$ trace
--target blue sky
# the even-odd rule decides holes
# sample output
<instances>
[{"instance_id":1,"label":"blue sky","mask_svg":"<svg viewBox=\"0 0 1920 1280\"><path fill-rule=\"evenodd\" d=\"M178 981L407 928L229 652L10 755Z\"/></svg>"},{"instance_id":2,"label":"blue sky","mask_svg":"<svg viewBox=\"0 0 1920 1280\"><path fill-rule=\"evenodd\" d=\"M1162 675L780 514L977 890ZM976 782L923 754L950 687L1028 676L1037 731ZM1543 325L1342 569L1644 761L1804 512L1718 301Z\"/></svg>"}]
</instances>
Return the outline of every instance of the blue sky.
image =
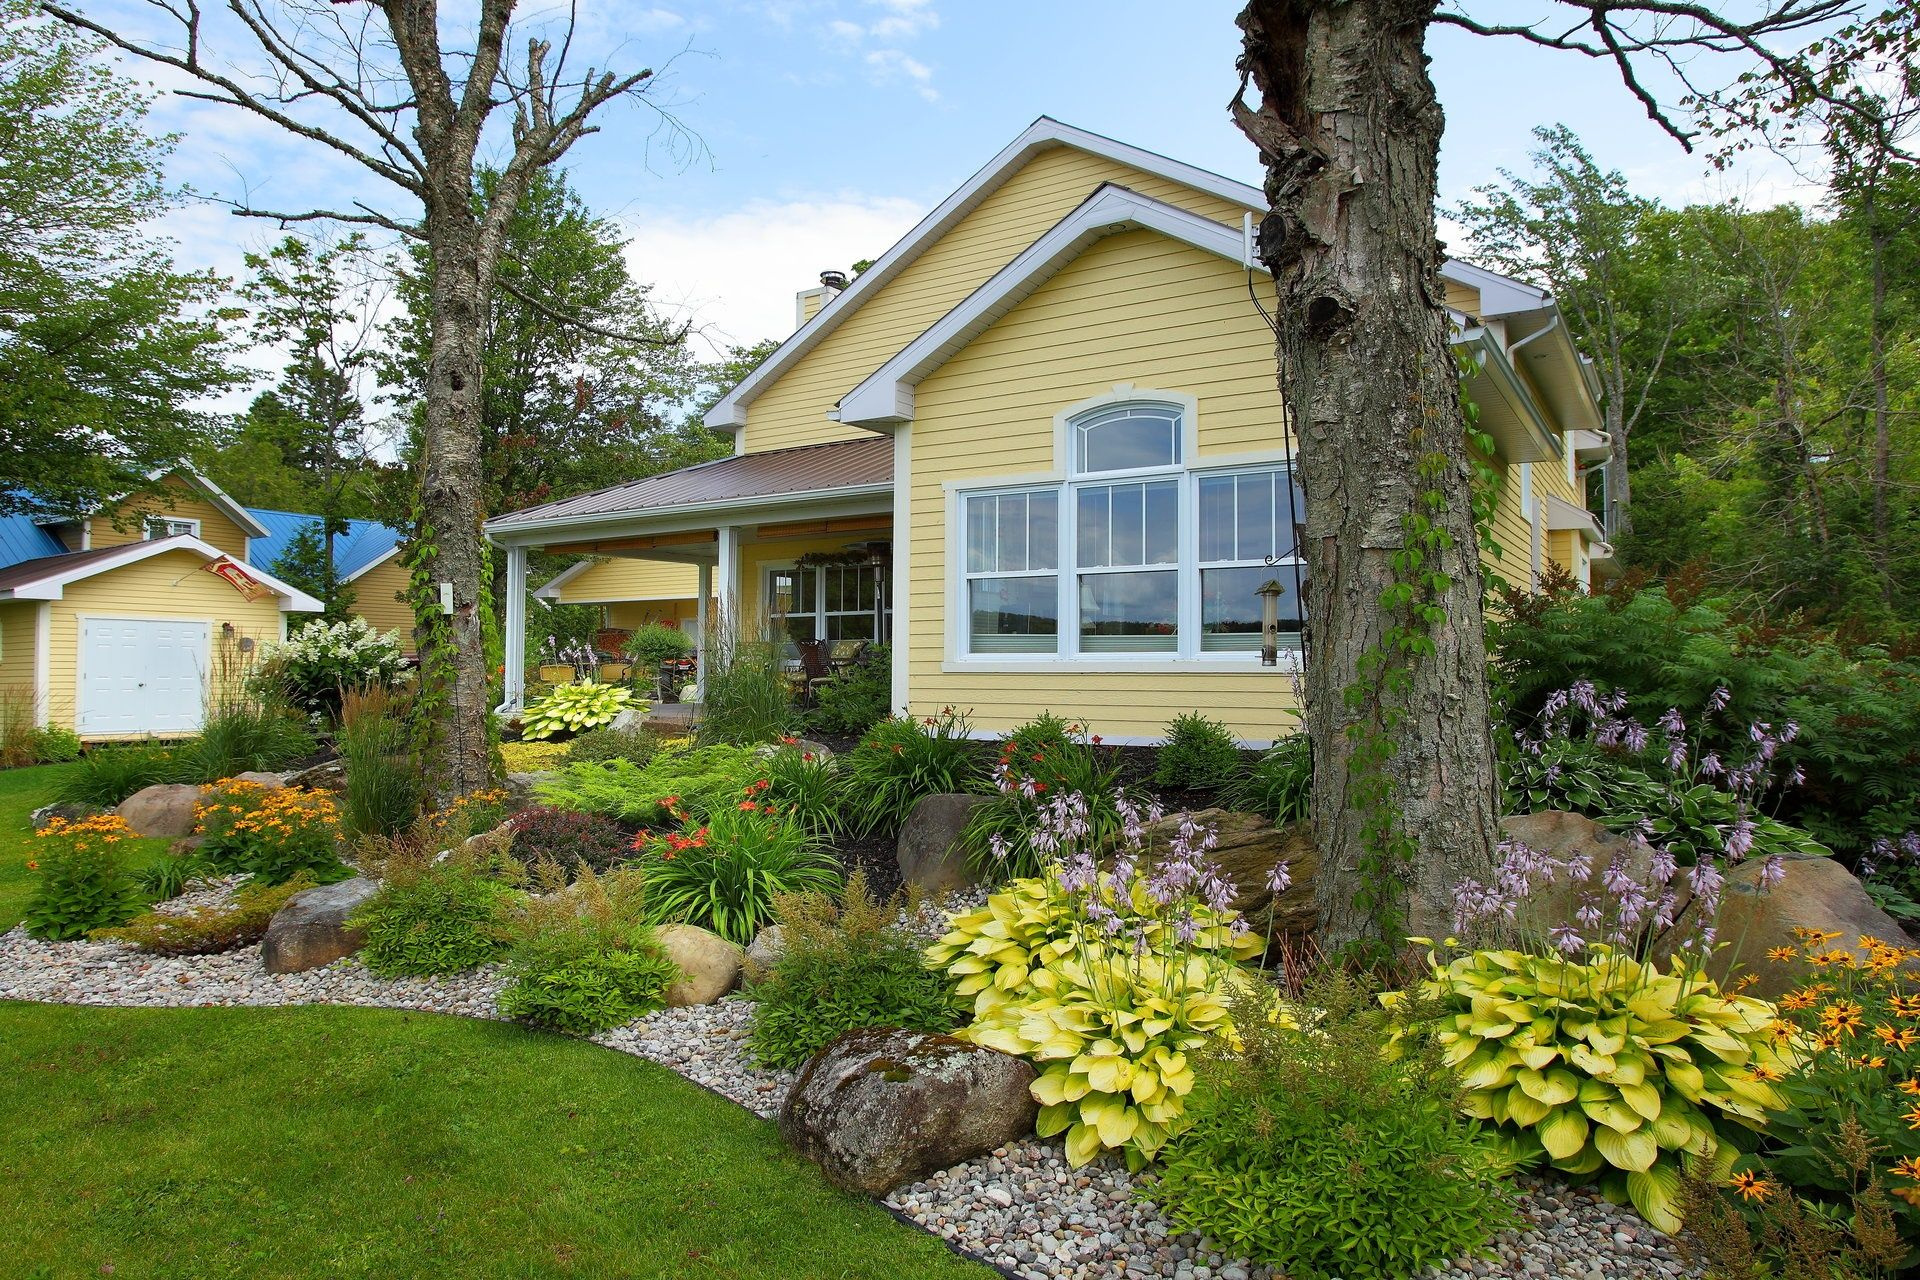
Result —
<instances>
[{"instance_id":1,"label":"blue sky","mask_svg":"<svg viewBox=\"0 0 1920 1280\"><path fill-rule=\"evenodd\" d=\"M1252 148L1227 120L1238 40L1232 0L1104 0L701 0L697 3L586 0L581 47L597 65L665 67L654 92L699 144L677 145L645 106L615 106L566 166L591 205L627 229L635 278L653 283L662 307L692 318L709 344L783 335L792 325L793 295L825 268L876 255L1038 115L1045 114L1254 183L1260 176ZM1739 195L1765 204L1810 193L1779 160L1764 156L1718 176L1653 126L1605 68L1571 56L1436 28L1430 46L1447 122L1442 159L1443 204L1458 199L1505 167L1524 167L1534 125L1566 122L1582 136L1603 166L1622 168L1641 191L1673 201ZM175 174L204 193L251 194L264 207L290 208L363 199L386 208L405 208L352 165L229 109L169 98L156 111L157 122L183 133ZM271 240L273 229L201 203L172 217L183 263L237 271L241 252ZM94 8L107 21L147 22L143 8L116 2Z\"/></svg>"}]
</instances>

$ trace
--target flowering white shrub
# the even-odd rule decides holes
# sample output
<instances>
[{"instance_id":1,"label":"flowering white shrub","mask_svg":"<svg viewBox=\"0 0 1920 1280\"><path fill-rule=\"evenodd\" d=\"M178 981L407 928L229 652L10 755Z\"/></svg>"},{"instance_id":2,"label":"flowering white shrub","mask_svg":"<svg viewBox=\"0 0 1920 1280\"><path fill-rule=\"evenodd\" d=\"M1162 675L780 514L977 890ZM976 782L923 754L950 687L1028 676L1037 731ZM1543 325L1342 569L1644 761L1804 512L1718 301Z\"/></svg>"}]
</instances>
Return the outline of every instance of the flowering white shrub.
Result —
<instances>
[{"instance_id":1,"label":"flowering white shrub","mask_svg":"<svg viewBox=\"0 0 1920 1280\"><path fill-rule=\"evenodd\" d=\"M264 645L257 679L267 687L280 692L300 710L337 714L343 690L394 687L408 669L398 632L379 633L363 618L355 617L336 623L316 623L303 628L285 641Z\"/></svg>"}]
</instances>

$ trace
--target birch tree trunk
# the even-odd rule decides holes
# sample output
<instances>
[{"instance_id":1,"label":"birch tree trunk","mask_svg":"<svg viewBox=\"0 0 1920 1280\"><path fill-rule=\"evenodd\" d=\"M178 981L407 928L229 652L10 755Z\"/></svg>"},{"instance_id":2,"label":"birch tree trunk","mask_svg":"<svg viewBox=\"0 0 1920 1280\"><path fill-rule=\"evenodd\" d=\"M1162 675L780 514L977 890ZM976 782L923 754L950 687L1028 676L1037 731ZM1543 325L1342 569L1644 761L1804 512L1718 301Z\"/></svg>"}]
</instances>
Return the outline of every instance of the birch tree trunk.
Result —
<instances>
[{"instance_id":1,"label":"birch tree trunk","mask_svg":"<svg viewBox=\"0 0 1920 1280\"><path fill-rule=\"evenodd\" d=\"M1447 929L1453 888L1463 876L1486 879L1493 864L1497 821L1480 578L1471 510L1471 476L1441 287L1434 207L1442 113L1426 68L1423 38L1434 7L1426 0L1252 0L1238 19L1245 37L1240 69L1262 96L1257 110L1236 99L1236 121L1263 154L1270 211L1261 224L1257 252L1273 274L1278 294L1277 360L1283 403L1297 425L1307 516L1309 650L1306 722L1314 753L1314 813L1323 866L1316 892L1323 940L1335 946L1379 933L1383 921L1355 901L1372 879L1362 773L1348 768L1357 740L1386 738L1395 821L1418 855L1393 867L1402 914L1388 920L1417 932ZM1349 692L1378 684L1368 673L1389 632L1409 624L1404 610L1383 608L1382 595L1402 579L1393 561L1408 543L1409 518L1425 513L1421 458L1437 452L1445 459L1434 481L1446 505L1434 519L1452 543L1439 557L1450 582L1430 599L1445 616L1431 631L1433 653L1408 659L1408 684L1387 705Z\"/></svg>"}]
</instances>

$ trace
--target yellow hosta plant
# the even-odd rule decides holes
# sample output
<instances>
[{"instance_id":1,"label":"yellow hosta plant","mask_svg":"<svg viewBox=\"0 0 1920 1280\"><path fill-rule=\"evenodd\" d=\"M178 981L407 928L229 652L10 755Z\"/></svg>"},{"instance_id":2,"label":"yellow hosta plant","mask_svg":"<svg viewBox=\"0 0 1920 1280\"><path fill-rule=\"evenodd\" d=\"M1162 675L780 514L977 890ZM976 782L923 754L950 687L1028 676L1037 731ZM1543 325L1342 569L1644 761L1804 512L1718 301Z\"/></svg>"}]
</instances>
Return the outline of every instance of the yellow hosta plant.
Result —
<instances>
[{"instance_id":1,"label":"yellow hosta plant","mask_svg":"<svg viewBox=\"0 0 1920 1280\"><path fill-rule=\"evenodd\" d=\"M1597 943L1580 959L1510 950L1472 950L1444 960L1430 953L1431 975L1420 991L1425 1021L1398 1029L1396 1038L1427 1032L1437 1039L1466 1088L1466 1110L1495 1126L1518 1163L1545 1160L1572 1176L1596 1176L1611 1198L1629 1200L1648 1221L1663 1231L1676 1231L1683 1158L1729 1167L1735 1152L1722 1139L1732 1125L1758 1131L1787 1102L1777 1085L1798 1063L1793 1033L1767 1002L1723 992L1710 978L1676 960L1670 972Z\"/></svg>"}]
</instances>

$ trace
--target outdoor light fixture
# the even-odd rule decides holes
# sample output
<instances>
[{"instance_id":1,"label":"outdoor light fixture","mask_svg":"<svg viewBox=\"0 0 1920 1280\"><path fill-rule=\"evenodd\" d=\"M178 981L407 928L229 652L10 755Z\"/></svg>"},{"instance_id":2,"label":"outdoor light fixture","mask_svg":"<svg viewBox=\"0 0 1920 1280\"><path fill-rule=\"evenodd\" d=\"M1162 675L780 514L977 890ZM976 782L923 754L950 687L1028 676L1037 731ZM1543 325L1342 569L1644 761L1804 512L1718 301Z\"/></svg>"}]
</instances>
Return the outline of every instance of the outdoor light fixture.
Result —
<instances>
[{"instance_id":1,"label":"outdoor light fixture","mask_svg":"<svg viewBox=\"0 0 1920 1280\"><path fill-rule=\"evenodd\" d=\"M1285 589L1276 579L1270 579L1255 591L1261 598L1262 624L1261 665L1266 666L1278 666L1278 602Z\"/></svg>"}]
</instances>

